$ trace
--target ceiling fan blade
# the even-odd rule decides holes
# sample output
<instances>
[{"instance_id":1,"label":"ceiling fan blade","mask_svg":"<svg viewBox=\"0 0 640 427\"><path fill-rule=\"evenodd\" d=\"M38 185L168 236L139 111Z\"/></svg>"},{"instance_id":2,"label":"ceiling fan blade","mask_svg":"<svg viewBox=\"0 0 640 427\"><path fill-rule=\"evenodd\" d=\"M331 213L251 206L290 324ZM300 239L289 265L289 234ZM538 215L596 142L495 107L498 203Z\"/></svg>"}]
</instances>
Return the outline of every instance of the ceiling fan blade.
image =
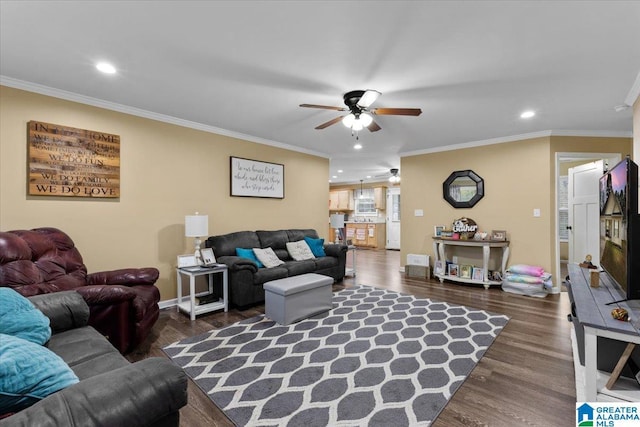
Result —
<instances>
[{"instance_id":1,"label":"ceiling fan blade","mask_svg":"<svg viewBox=\"0 0 640 427\"><path fill-rule=\"evenodd\" d=\"M357 106L362 108L366 108L373 104L381 94L380 92L373 90L366 90L365 92L357 103Z\"/></svg>"},{"instance_id":2,"label":"ceiling fan blade","mask_svg":"<svg viewBox=\"0 0 640 427\"><path fill-rule=\"evenodd\" d=\"M309 104L301 104L299 105L300 107L311 108L324 109L340 111L346 111L346 108L342 107L327 106L323 105Z\"/></svg>"},{"instance_id":3,"label":"ceiling fan blade","mask_svg":"<svg viewBox=\"0 0 640 427\"><path fill-rule=\"evenodd\" d=\"M340 116L335 118L316 127L314 128L317 130L325 129L326 128L342 120L344 116Z\"/></svg>"},{"instance_id":4,"label":"ceiling fan blade","mask_svg":"<svg viewBox=\"0 0 640 427\"><path fill-rule=\"evenodd\" d=\"M370 132L376 132L382 129L381 128L375 121L372 121L368 128Z\"/></svg>"},{"instance_id":5,"label":"ceiling fan blade","mask_svg":"<svg viewBox=\"0 0 640 427\"><path fill-rule=\"evenodd\" d=\"M418 116L422 113L421 109L417 108L375 108L370 110L371 113L377 115L399 115L414 116Z\"/></svg>"}]
</instances>

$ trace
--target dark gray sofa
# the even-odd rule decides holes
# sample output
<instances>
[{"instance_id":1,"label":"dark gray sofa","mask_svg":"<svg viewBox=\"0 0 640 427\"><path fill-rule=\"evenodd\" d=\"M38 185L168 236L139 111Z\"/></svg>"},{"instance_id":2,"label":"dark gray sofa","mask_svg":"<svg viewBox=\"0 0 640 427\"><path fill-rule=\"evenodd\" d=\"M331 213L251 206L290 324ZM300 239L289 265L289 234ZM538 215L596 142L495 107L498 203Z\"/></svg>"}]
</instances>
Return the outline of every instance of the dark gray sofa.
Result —
<instances>
[{"instance_id":1,"label":"dark gray sofa","mask_svg":"<svg viewBox=\"0 0 640 427\"><path fill-rule=\"evenodd\" d=\"M64 360L78 377L80 382L54 393L25 409L0 421L0 427L19 426L30 427L91 426L156 426L160 427L179 426L179 409L187 404L187 377L181 368L164 358L150 358L130 364L107 339L87 324L89 317L89 308L80 294L74 291L64 291L29 297L30 301L51 320L52 337L45 346Z\"/></svg>"},{"instance_id":2,"label":"dark gray sofa","mask_svg":"<svg viewBox=\"0 0 640 427\"><path fill-rule=\"evenodd\" d=\"M205 242L206 247L213 248L217 262L227 264L228 272L229 302L240 309L264 302L265 298L263 284L269 281L309 273L315 273L330 276L336 281L341 281L345 274L347 245L325 244L324 249L326 256L304 261L291 260L285 243L303 240L305 236L317 239L319 234L313 229L289 229L272 231L241 231L218 236L211 236ZM285 262L282 266L270 268L258 268L253 261L236 256L236 248L266 248L271 247L279 258Z\"/></svg>"}]
</instances>

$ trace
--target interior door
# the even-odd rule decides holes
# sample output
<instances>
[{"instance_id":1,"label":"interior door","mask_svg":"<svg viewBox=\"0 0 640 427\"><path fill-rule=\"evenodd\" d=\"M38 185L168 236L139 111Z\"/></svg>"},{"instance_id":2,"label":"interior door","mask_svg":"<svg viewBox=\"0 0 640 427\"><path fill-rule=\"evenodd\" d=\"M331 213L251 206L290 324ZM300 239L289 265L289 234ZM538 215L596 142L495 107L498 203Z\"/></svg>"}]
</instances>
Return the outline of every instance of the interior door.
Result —
<instances>
[{"instance_id":1,"label":"interior door","mask_svg":"<svg viewBox=\"0 0 640 427\"><path fill-rule=\"evenodd\" d=\"M400 250L400 188L395 187L387 190L386 217L386 249Z\"/></svg>"},{"instance_id":2,"label":"interior door","mask_svg":"<svg viewBox=\"0 0 640 427\"><path fill-rule=\"evenodd\" d=\"M568 235L569 243L569 263L582 263L588 253L592 256L592 262L596 265L600 265L599 254L599 179L603 173L603 159L568 169L568 217L569 231Z\"/></svg>"}]
</instances>

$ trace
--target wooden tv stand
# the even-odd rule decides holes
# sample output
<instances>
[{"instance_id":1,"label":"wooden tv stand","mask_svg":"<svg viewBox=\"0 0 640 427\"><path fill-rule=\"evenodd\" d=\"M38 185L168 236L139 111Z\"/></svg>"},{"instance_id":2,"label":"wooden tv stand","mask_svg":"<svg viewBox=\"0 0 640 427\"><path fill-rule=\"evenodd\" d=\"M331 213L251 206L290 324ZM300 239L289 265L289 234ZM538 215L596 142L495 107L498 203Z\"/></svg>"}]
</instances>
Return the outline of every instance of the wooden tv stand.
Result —
<instances>
[{"instance_id":1,"label":"wooden tv stand","mask_svg":"<svg viewBox=\"0 0 640 427\"><path fill-rule=\"evenodd\" d=\"M570 283L567 285L575 319L584 329L585 402L625 400L631 402L640 401L640 387L635 381L618 379L618 376L633 348L627 344L627 349L622 355L618 365L612 374L598 371L597 367L598 349L598 336L633 344L640 344L640 300L626 301L614 304L605 305L610 302L621 300L625 298L620 289L605 272L600 273L600 286L596 288L590 287L590 275L593 270L580 267L574 264L568 264ZM628 310L630 322L616 320L611 316L611 311L618 307Z\"/></svg>"}]
</instances>

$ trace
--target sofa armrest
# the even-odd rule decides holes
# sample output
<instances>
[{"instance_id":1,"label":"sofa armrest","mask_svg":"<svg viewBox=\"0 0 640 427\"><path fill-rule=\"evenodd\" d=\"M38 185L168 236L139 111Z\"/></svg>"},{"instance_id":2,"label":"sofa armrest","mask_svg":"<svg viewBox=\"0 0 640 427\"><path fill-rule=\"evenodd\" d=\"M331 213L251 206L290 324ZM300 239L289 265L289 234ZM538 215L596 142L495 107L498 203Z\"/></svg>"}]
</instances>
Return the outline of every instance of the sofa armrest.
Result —
<instances>
[{"instance_id":1,"label":"sofa armrest","mask_svg":"<svg viewBox=\"0 0 640 427\"><path fill-rule=\"evenodd\" d=\"M83 297L87 304L91 305L110 304L115 304L129 300L133 300L136 296L136 293L127 287L115 285L114 286L100 285L95 285L91 286L84 286L75 289Z\"/></svg>"},{"instance_id":2,"label":"sofa armrest","mask_svg":"<svg viewBox=\"0 0 640 427\"><path fill-rule=\"evenodd\" d=\"M50 326L53 333L59 332L88 325L89 316L90 312L87 304L81 295L75 291L63 291L59 292L37 295L28 298L34 305L39 310L50 320Z\"/></svg>"},{"instance_id":3,"label":"sofa armrest","mask_svg":"<svg viewBox=\"0 0 640 427\"><path fill-rule=\"evenodd\" d=\"M325 254L328 256L336 257L340 257L342 253L346 254L348 247L347 245L339 244L325 244L324 247Z\"/></svg>"},{"instance_id":4,"label":"sofa armrest","mask_svg":"<svg viewBox=\"0 0 640 427\"><path fill-rule=\"evenodd\" d=\"M0 426L48 427L69 426L124 426L133 427L150 426L167 416L176 412L187 403L187 377L183 370L164 358L149 358L121 368L85 379L74 385L51 395L39 402L8 418L0 420Z\"/></svg>"},{"instance_id":5,"label":"sofa armrest","mask_svg":"<svg viewBox=\"0 0 640 427\"><path fill-rule=\"evenodd\" d=\"M115 285L132 286L144 284L149 285L153 285L157 280L159 276L159 270L155 268L131 268L127 269L121 269L117 270L92 273L87 275L87 285Z\"/></svg>"},{"instance_id":6,"label":"sofa armrest","mask_svg":"<svg viewBox=\"0 0 640 427\"><path fill-rule=\"evenodd\" d=\"M222 256L216 259L218 263L222 263L226 265L230 271L250 270L255 273L258 269L256 263L246 258L235 256Z\"/></svg>"}]
</instances>

